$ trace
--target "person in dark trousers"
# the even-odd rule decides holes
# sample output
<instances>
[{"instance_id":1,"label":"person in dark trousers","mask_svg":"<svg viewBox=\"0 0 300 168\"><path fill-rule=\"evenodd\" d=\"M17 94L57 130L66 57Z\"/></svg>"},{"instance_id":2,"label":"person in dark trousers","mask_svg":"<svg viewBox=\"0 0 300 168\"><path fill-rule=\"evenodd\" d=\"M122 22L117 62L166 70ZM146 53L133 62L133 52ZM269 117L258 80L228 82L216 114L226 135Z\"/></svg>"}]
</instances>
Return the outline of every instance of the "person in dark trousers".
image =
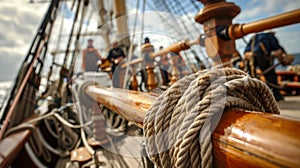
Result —
<instances>
[{"instance_id":1,"label":"person in dark trousers","mask_svg":"<svg viewBox=\"0 0 300 168\"><path fill-rule=\"evenodd\" d=\"M153 64L154 61L152 57L151 59L151 53L155 52L154 51L154 47L151 43L149 38L147 37L145 37L144 40L144 42L141 47L141 55L144 60L142 64L142 68L140 72L141 72L142 82L140 84L140 88L142 91L142 85L144 82L144 87L146 88L148 87L147 80L148 82L148 78L146 69L147 67L151 67L155 66Z\"/></svg>"},{"instance_id":2,"label":"person in dark trousers","mask_svg":"<svg viewBox=\"0 0 300 168\"><path fill-rule=\"evenodd\" d=\"M93 40L91 39L89 39L87 48L83 50L82 57L82 69L85 71L97 71L99 66L98 65L98 61L102 59L102 57L97 50L97 49L94 48L93 44Z\"/></svg>"},{"instance_id":3,"label":"person in dark trousers","mask_svg":"<svg viewBox=\"0 0 300 168\"><path fill-rule=\"evenodd\" d=\"M116 72L117 67L120 63L126 56L125 56L124 52L117 41L116 41L112 43L114 44L113 45L111 49L108 54L107 59L108 60L110 61L112 65L111 70L111 75L113 82L113 87L121 88L122 87L122 83L124 79L121 79L122 75L122 72L117 70Z\"/></svg>"},{"instance_id":4,"label":"person in dark trousers","mask_svg":"<svg viewBox=\"0 0 300 168\"><path fill-rule=\"evenodd\" d=\"M254 35L248 43L244 52L245 58L247 61L248 71L252 78L253 77L258 77L256 73L256 67L257 67L263 72L269 68L269 67L273 66L274 58L279 58L286 54L284 50L280 45L277 39L274 34L276 33L272 31L264 31L266 32L259 33ZM277 76L275 72L275 68L271 69L271 70L264 74L265 79L267 84L270 88L271 89L276 100L277 101L283 100L283 97L280 93L279 84L278 86Z\"/></svg>"},{"instance_id":5,"label":"person in dark trousers","mask_svg":"<svg viewBox=\"0 0 300 168\"><path fill-rule=\"evenodd\" d=\"M119 46L118 42L116 40L113 44L112 48L109 52L107 58L112 64L112 72L113 74L117 66L123 59L124 57L125 59L125 55L123 51Z\"/></svg>"},{"instance_id":6,"label":"person in dark trousers","mask_svg":"<svg viewBox=\"0 0 300 168\"><path fill-rule=\"evenodd\" d=\"M168 53L164 53L166 54L161 55L160 62L159 61L161 70L163 80L163 84L167 85L170 81L169 76L169 72L168 72L170 65L168 55ZM163 48L161 45L159 49L162 50Z\"/></svg>"}]
</instances>

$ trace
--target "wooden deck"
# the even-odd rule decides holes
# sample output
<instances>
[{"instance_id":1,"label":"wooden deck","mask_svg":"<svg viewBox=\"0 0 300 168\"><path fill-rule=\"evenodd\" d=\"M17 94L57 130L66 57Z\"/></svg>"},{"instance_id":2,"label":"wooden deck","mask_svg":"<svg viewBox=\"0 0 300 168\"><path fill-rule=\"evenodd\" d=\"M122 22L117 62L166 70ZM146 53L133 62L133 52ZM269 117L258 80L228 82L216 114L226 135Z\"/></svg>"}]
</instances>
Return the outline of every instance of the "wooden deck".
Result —
<instances>
[{"instance_id":1,"label":"wooden deck","mask_svg":"<svg viewBox=\"0 0 300 168\"><path fill-rule=\"evenodd\" d=\"M286 116L293 118L295 118L300 119L300 96L285 96L284 99L286 100L278 102L279 108L280 106L280 111L281 115Z\"/></svg>"}]
</instances>

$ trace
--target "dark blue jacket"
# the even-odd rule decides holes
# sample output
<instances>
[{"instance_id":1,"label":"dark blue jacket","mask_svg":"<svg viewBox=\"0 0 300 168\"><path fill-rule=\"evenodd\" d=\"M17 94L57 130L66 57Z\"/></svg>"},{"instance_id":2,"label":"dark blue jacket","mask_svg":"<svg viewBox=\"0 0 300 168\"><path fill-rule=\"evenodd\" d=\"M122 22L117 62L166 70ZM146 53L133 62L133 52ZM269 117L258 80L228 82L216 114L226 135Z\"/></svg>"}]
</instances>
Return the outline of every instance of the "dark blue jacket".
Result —
<instances>
[{"instance_id":1,"label":"dark blue jacket","mask_svg":"<svg viewBox=\"0 0 300 168\"><path fill-rule=\"evenodd\" d=\"M252 51L257 54L262 55L268 54L268 55L273 51L282 48L279 44L278 40L276 38L273 33L258 33L260 34L256 34L254 38L254 46L252 50L251 48L253 37L250 41L247 45L247 46L244 52ZM260 46L260 42L262 42L264 44L266 51L266 53L264 53L264 52Z\"/></svg>"}]
</instances>

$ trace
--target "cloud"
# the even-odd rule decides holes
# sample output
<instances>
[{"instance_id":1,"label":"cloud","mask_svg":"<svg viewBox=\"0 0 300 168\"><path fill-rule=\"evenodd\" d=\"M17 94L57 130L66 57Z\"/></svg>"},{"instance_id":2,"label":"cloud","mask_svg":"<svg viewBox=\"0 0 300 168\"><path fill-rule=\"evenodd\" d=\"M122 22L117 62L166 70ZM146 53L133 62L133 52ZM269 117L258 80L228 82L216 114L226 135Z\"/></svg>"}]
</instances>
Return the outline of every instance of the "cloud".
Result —
<instances>
[{"instance_id":1,"label":"cloud","mask_svg":"<svg viewBox=\"0 0 300 168\"><path fill-rule=\"evenodd\" d=\"M232 1L237 5L241 7L241 13L234 19L237 21L249 22L264 18L273 16L281 13L286 12L300 8L300 1L296 0L286 0L283 2L275 2L272 0L266 0L262 1L260 0L256 0L248 1L241 0L237 1Z\"/></svg>"},{"instance_id":2,"label":"cloud","mask_svg":"<svg viewBox=\"0 0 300 168\"><path fill-rule=\"evenodd\" d=\"M33 36L48 5L44 3L42 4L31 4L27 1L9 0L11 1L0 0L1 5L0 6L0 61L1 59L0 65L1 69L0 74L0 81L6 80L10 80L14 79L15 75L11 75L16 73L19 66L24 59L24 57L27 53L33 39Z\"/></svg>"},{"instance_id":3,"label":"cloud","mask_svg":"<svg viewBox=\"0 0 300 168\"><path fill-rule=\"evenodd\" d=\"M0 49L1 56L0 57L0 68L1 66L0 75L0 81L5 81L14 79L17 72L20 66L21 62L20 63L20 58L22 54L21 52L14 48L10 49Z\"/></svg>"},{"instance_id":4,"label":"cloud","mask_svg":"<svg viewBox=\"0 0 300 168\"><path fill-rule=\"evenodd\" d=\"M300 31L300 26L299 24L297 25L293 25L281 28L276 29L276 33L275 35L280 38L278 38L280 43L285 49L287 52L292 54L299 53L300 51L299 43Z\"/></svg>"}]
</instances>

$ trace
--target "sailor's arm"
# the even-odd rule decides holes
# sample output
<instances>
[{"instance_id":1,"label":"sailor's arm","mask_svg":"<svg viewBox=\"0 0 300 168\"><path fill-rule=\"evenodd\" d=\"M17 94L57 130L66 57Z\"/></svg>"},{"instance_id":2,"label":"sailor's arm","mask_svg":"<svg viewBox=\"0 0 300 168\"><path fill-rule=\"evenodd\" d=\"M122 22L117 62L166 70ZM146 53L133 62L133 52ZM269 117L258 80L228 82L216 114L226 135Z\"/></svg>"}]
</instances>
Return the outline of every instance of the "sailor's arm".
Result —
<instances>
[{"instance_id":1,"label":"sailor's arm","mask_svg":"<svg viewBox=\"0 0 300 168\"><path fill-rule=\"evenodd\" d=\"M95 49L95 52L97 56L101 61L102 57L99 53L98 50Z\"/></svg>"},{"instance_id":2,"label":"sailor's arm","mask_svg":"<svg viewBox=\"0 0 300 168\"><path fill-rule=\"evenodd\" d=\"M85 66L86 62L85 64L86 52L88 51L84 50L82 54L82 70L85 70L86 67Z\"/></svg>"},{"instance_id":3,"label":"sailor's arm","mask_svg":"<svg viewBox=\"0 0 300 168\"><path fill-rule=\"evenodd\" d=\"M271 55L277 58L279 62L283 65L288 65L292 64L292 63L294 60L294 56L290 54L287 54L284 50L280 49L274 51L273 52L272 50Z\"/></svg>"}]
</instances>

